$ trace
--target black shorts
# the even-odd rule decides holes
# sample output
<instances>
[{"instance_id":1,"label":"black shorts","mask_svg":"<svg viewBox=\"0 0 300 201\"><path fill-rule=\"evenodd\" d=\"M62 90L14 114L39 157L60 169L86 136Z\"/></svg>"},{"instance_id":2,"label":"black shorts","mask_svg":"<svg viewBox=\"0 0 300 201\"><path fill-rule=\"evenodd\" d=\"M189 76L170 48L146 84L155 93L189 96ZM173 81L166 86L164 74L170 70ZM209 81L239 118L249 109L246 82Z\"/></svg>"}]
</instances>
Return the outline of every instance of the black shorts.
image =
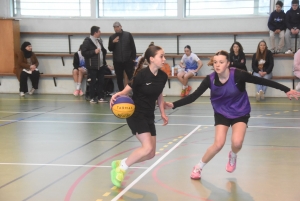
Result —
<instances>
[{"instance_id":1,"label":"black shorts","mask_svg":"<svg viewBox=\"0 0 300 201\"><path fill-rule=\"evenodd\" d=\"M136 133L139 134L148 132L151 133L151 136L156 136L156 130L154 122L154 120L145 118L145 117L143 118L139 116L132 116L126 119L127 123L132 132L132 134L136 135Z\"/></svg>"},{"instance_id":2,"label":"black shorts","mask_svg":"<svg viewBox=\"0 0 300 201\"><path fill-rule=\"evenodd\" d=\"M244 122L247 126L248 121L250 117L250 114L248 114L244 116L233 119L229 119L218 113L216 113L214 114L215 122L215 126L218 125L224 125L229 127L235 125L233 124L240 122Z\"/></svg>"}]
</instances>

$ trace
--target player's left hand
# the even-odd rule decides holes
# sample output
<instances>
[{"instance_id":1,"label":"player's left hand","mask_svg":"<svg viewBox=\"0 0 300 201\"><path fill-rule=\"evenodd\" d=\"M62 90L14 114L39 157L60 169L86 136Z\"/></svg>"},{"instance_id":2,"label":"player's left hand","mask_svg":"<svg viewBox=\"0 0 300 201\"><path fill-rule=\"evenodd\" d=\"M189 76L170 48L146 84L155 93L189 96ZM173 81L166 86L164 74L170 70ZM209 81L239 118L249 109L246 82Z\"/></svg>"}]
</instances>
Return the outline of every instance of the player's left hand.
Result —
<instances>
[{"instance_id":1,"label":"player's left hand","mask_svg":"<svg viewBox=\"0 0 300 201\"><path fill-rule=\"evenodd\" d=\"M290 91L286 93L287 97L291 100L293 96L296 100L298 100L299 95L300 97L300 92L299 92L295 90L290 90Z\"/></svg>"}]
</instances>

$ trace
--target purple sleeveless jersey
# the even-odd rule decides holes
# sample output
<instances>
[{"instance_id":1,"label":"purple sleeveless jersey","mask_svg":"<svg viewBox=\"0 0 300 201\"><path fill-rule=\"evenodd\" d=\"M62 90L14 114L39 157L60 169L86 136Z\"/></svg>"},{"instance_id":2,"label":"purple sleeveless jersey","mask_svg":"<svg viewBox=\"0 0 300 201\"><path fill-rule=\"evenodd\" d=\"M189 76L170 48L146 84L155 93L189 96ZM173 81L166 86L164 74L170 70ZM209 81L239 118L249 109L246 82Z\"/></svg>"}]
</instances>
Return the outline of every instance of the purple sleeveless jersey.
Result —
<instances>
[{"instance_id":1,"label":"purple sleeveless jersey","mask_svg":"<svg viewBox=\"0 0 300 201\"><path fill-rule=\"evenodd\" d=\"M236 84L234 78L235 68L230 68L230 75L228 81L222 86L215 86L214 84L215 76L215 72L211 74L210 73L211 91L211 102L215 113L218 113L224 116L229 119L233 119L244 116L250 113L251 109L247 92L246 91L242 92L236 87Z\"/></svg>"}]
</instances>

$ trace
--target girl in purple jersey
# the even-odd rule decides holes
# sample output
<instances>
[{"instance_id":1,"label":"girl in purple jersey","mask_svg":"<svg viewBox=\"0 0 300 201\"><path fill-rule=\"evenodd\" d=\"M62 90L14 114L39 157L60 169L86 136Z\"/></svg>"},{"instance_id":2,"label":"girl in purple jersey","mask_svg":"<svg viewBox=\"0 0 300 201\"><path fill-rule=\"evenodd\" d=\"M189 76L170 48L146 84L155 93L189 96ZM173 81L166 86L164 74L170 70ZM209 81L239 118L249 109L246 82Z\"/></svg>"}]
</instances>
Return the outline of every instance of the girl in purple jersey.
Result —
<instances>
[{"instance_id":1,"label":"girl in purple jersey","mask_svg":"<svg viewBox=\"0 0 300 201\"><path fill-rule=\"evenodd\" d=\"M206 77L196 90L196 91L182 99L171 103L169 102L165 103L165 108L176 108L193 102L198 98L209 88L211 89L211 102L214 110L215 124L215 139L213 145L209 147L199 163L195 165L191 174L191 179L200 179L202 170L205 165L221 150L225 143L227 133L230 126L232 126L231 150L229 153L229 160L226 166L226 170L231 173L236 169L237 153L241 150L250 114L251 109L248 96L244 86L246 82L265 85L271 87L284 91L290 100L293 97L298 100L300 93L274 81L253 76L247 72L234 68L229 68L230 63L229 54L225 51L221 50L214 56L208 64L213 66L214 72Z\"/></svg>"}]
</instances>

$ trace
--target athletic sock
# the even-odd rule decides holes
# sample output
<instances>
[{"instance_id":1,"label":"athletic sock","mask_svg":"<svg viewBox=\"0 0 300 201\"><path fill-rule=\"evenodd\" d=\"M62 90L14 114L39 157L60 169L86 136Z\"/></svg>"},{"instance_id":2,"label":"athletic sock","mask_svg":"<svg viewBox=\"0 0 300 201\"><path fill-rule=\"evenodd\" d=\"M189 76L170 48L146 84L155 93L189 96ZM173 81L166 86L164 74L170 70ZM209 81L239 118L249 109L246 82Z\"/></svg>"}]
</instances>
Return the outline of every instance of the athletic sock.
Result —
<instances>
[{"instance_id":1,"label":"athletic sock","mask_svg":"<svg viewBox=\"0 0 300 201\"><path fill-rule=\"evenodd\" d=\"M120 168L124 171L126 171L128 168L127 164L124 162L128 159L126 158L122 160L120 166Z\"/></svg>"},{"instance_id":2,"label":"athletic sock","mask_svg":"<svg viewBox=\"0 0 300 201\"><path fill-rule=\"evenodd\" d=\"M236 154L232 151L231 150L231 155L230 153L231 157L235 157L234 158L238 155Z\"/></svg>"},{"instance_id":3,"label":"athletic sock","mask_svg":"<svg viewBox=\"0 0 300 201\"><path fill-rule=\"evenodd\" d=\"M182 89L186 89L188 86L189 85L184 86L183 84Z\"/></svg>"},{"instance_id":4,"label":"athletic sock","mask_svg":"<svg viewBox=\"0 0 300 201\"><path fill-rule=\"evenodd\" d=\"M197 164L201 170L202 168L203 170L204 166L208 163L204 163L202 160L202 158L198 164Z\"/></svg>"},{"instance_id":5,"label":"athletic sock","mask_svg":"<svg viewBox=\"0 0 300 201\"><path fill-rule=\"evenodd\" d=\"M80 90L81 84L82 83L77 83L76 88L78 90Z\"/></svg>"}]
</instances>

